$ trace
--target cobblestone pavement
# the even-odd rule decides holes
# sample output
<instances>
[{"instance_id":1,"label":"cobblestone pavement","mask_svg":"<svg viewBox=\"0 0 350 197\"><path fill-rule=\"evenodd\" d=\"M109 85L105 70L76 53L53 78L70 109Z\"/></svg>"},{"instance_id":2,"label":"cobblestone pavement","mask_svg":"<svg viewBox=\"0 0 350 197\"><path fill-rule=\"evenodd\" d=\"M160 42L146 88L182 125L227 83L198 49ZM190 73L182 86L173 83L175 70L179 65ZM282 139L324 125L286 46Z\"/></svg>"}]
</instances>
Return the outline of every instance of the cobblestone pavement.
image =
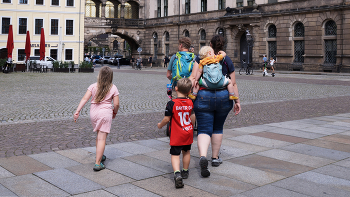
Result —
<instances>
[{"instance_id":1,"label":"cobblestone pavement","mask_svg":"<svg viewBox=\"0 0 350 197\"><path fill-rule=\"evenodd\" d=\"M72 115L88 86L97 81L98 67L94 73L16 73L6 74L0 73L0 157L8 157L76 148L95 146L95 135L92 131L88 116L89 112L89 105L85 106L77 123L72 122ZM321 75L314 75L278 73L276 77L263 77L257 70L253 76L237 75L241 101L243 110L238 116L230 114L225 124L225 128L231 128L262 124L344 113L350 113L350 76L337 74ZM164 136L164 130L156 129L156 123L161 120L165 106L168 100L166 93L166 85L168 81L165 76L166 70L158 68L137 71L125 66L120 69L114 68L114 83L119 89L121 106L120 111L112 125L112 131L107 140L107 144L133 141L143 139L151 139Z\"/></svg>"}]
</instances>

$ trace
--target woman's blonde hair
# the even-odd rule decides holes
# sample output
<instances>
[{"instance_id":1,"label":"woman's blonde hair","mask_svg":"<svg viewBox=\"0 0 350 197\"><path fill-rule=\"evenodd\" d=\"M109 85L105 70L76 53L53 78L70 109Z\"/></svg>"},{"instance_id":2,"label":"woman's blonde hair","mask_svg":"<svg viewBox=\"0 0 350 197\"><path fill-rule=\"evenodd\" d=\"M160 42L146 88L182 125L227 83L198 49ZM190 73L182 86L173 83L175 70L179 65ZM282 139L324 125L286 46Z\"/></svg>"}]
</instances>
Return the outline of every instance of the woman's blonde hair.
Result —
<instances>
[{"instance_id":1,"label":"woman's blonde hair","mask_svg":"<svg viewBox=\"0 0 350 197\"><path fill-rule=\"evenodd\" d=\"M209 51L213 49L209 46L205 46L201 48L199 52L199 56L201 60L202 59L206 57L207 57Z\"/></svg>"},{"instance_id":2,"label":"woman's blonde hair","mask_svg":"<svg viewBox=\"0 0 350 197\"><path fill-rule=\"evenodd\" d=\"M100 70L98 75L97 86L97 92L95 98L95 102L99 103L100 102L104 99L112 86L113 76L113 72L111 68L107 66L103 66Z\"/></svg>"}]
</instances>

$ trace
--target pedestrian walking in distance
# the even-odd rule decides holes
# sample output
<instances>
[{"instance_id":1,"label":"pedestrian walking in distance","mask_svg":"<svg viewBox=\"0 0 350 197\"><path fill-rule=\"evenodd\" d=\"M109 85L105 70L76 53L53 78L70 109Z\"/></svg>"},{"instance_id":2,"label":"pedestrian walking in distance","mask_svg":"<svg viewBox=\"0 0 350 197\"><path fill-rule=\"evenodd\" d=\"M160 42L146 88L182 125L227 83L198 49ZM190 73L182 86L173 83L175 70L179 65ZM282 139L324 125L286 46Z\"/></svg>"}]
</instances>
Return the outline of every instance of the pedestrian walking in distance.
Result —
<instances>
[{"instance_id":1,"label":"pedestrian walking in distance","mask_svg":"<svg viewBox=\"0 0 350 197\"><path fill-rule=\"evenodd\" d=\"M96 159L95 164L93 168L94 171L99 171L105 169L103 162L107 159L105 155L103 155L105 148L106 138L111 128L112 119L114 119L118 111L119 107L119 93L117 87L112 83L113 79L113 73L112 69L107 66L103 66L99 71L97 83L91 84L86 92L84 96L81 100L75 113L74 114L74 120L75 122L78 118L81 110L84 106L89 100L91 97L90 118L93 127L93 131L97 133L96 142ZM113 101L113 107L112 104L112 99Z\"/></svg>"}]
</instances>

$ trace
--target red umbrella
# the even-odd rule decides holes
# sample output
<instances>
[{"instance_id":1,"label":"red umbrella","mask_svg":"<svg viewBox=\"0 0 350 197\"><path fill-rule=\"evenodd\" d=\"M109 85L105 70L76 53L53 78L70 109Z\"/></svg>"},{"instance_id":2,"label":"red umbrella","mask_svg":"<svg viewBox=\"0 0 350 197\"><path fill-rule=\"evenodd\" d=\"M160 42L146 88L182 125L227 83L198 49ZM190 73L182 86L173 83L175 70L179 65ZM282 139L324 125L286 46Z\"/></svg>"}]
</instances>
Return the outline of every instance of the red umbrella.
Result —
<instances>
[{"instance_id":1,"label":"red umbrella","mask_svg":"<svg viewBox=\"0 0 350 197\"><path fill-rule=\"evenodd\" d=\"M41 28L41 32L40 47L40 51L39 49L40 53L40 60L43 60L45 57L45 39L44 32L44 28Z\"/></svg>"},{"instance_id":2,"label":"red umbrella","mask_svg":"<svg viewBox=\"0 0 350 197\"><path fill-rule=\"evenodd\" d=\"M30 53L31 49L30 38L29 31L27 31L26 40L25 47L26 61L30 58Z\"/></svg>"},{"instance_id":3,"label":"red umbrella","mask_svg":"<svg viewBox=\"0 0 350 197\"><path fill-rule=\"evenodd\" d=\"M8 60L10 57L12 61L12 52L14 48L13 34L12 25L10 25L9 28L8 36L7 45L7 50L8 54L7 56Z\"/></svg>"}]
</instances>

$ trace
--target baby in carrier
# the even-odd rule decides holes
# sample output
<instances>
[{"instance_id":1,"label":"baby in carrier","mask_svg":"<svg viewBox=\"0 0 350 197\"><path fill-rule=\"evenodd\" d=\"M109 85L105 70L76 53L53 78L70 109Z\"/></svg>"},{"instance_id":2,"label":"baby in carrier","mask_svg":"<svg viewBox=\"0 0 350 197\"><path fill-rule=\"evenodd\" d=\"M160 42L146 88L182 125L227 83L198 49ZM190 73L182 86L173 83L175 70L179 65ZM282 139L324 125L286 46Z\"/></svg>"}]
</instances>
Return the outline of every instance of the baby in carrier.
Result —
<instances>
[{"instance_id":1,"label":"baby in carrier","mask_svg":"<svg viewBox=\"0 0 350 197\"><path fill-rule=\"evenodd\" d=\"M222 74L222 66L220 63L221 59L222 61L226 55L227 54L223 51L219 51L219 54L217 55L214 54L214 50L209 46L205 46L200 49L199 54L201 61L200 59L199 68L199 75L202 75L199 80L199 85L204 88L207 89L224 89L227 85L227 87L229 94L229 99L231 100L235 100L239 98L234 94L234 88L232 83L230 79ZM192 93L193 97L196 97L197 93L198 92L194 92Z\"/></svg>"}]
</instances>

